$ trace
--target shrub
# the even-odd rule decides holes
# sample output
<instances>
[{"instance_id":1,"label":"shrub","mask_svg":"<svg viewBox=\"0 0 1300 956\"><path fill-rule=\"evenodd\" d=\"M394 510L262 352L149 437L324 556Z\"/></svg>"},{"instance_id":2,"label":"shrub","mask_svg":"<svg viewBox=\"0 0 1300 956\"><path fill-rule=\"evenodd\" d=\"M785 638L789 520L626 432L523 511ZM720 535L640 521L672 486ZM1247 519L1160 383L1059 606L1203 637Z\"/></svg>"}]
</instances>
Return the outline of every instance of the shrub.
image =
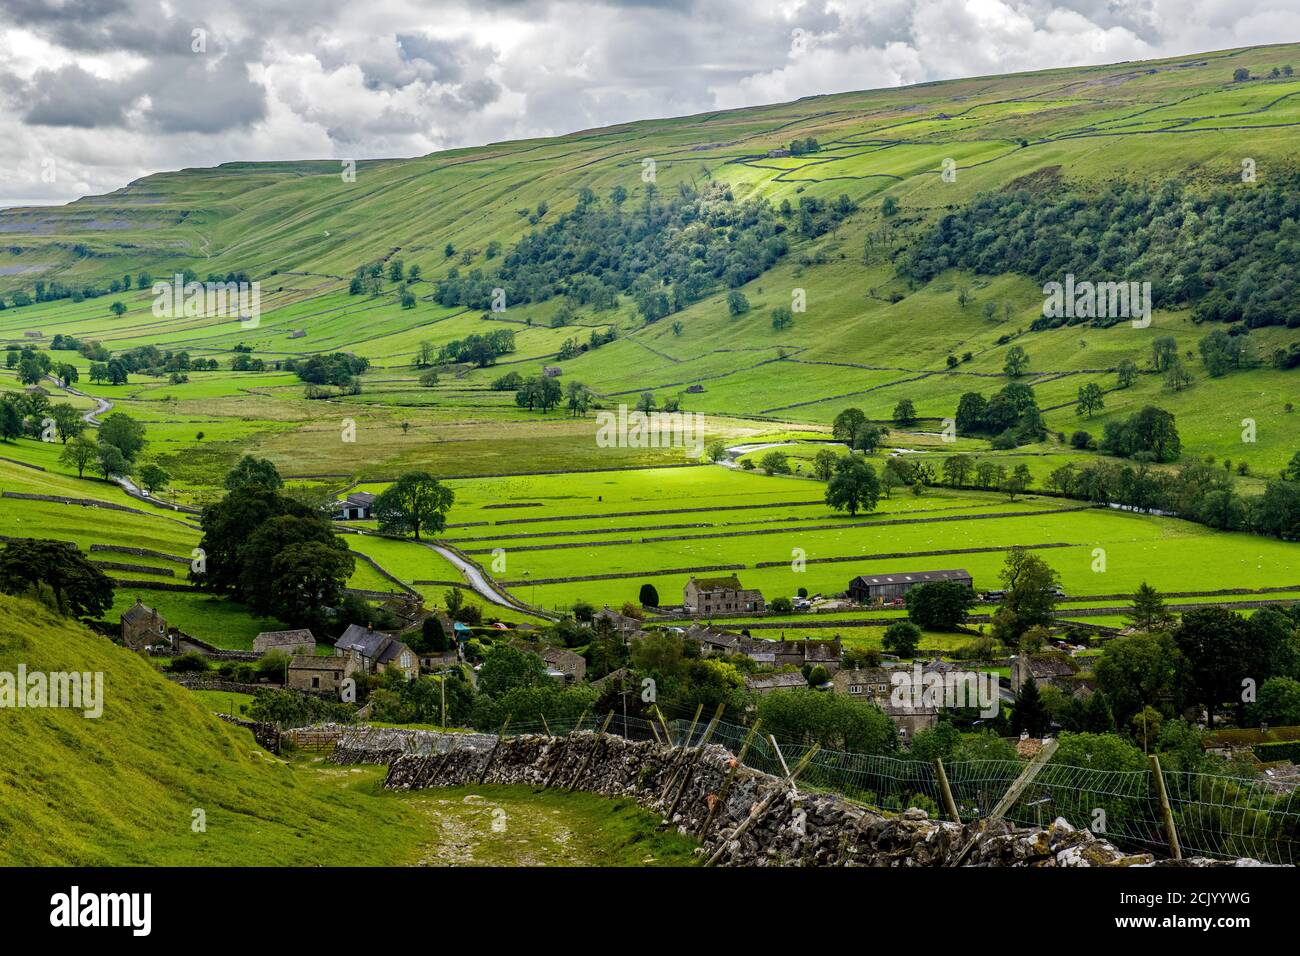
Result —
<instances>
[{"instance_id":1,"label":"shrub","mask_svg":"<svg viewBox=\"0 0 1300 956\"><path fill-rule=\"evenodd\" d=\"M170 669L173 673L207 672L210 668L208 660L202 655L196 652L189 652L171 660Z\"/></svg>"}]
</instances>

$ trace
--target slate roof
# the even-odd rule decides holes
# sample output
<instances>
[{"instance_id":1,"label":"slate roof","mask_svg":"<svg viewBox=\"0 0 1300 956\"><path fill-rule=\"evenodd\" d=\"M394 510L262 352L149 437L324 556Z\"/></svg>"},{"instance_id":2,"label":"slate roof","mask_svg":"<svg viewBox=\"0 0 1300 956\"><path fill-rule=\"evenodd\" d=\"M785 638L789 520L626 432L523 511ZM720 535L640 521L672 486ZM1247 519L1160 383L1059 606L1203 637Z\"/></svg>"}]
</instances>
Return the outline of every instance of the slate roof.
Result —
<instances>
[{"instance_id":1,"label":"slate roof","mask_svg":"<svg viewBox=\"0 0 1300 956\"><path fill-rule=\"evenodd\" d=\"M1036 681L1047 679L1073 676L1080 670L1079 665L1067 656L1059 653L1047 653L1038 655L1030 655L1027 659L1030 672Z\"/></svg>"},{"instance_id":2,"label":"slate roof","mask_svg":"<svg viewBox=\"0 0 1300 956\"><path fill-rule=\"evenodd\" d=\"M288 667L289 671L343 671L343 664L339 658L333 657L321 657L302 655L297 655L290 660Z\"/></svg>"},{"instance_id":3,"label":"slate roof","mask_svg":"<svg viewBox=\"0 0 1300 956\"><path fill-rule=\"evenodd\" d=\"M745 590L735 574L723 577L703 578L692 578L698 589L702 591Z\"/></svg>"},{"instance_id":4,"label":"slate roof","mask_svg":"<svg viewBox=\"0 0 1300 956\"><path fill-rule=\"evenodd\" d=\"M807 686L807 682L799 672L782 672L784 673L771 674L745 678L746 686L751 690L798 688Z\"/></svg>"},{"instance_id":5,"label":"slate roof","mask_svg":"<svg viewBox=\"0 0 1300 956\"><path fill-rule=\"evenodd\" d=\"M145 605L138 599L136 603L121 615L123 620L133 623L140 620L151 619L156 613L153 608Z\"/></svg>"},{"instance_id":6,"label":"slate roof","mask_svg":"<svg viewBox=\"0 0 1300 956\"><path fill-rule=\"evenodd\" d=\"M860 582L868 586L877 586L895 584L925 583L949 580L971 580L972 576L964 569L951 569L947 570L900 572L860 575L852 579L851 584Z\"/></svg>"},{"instance_id":7,"label":"slate roof","mask_svg":"<svg viewBox=\"0 0 1300 956\"><path fill-rule=\"evenodd\" d=\"M260 641L262 645L270 647L301 643L305 641L310 641L314 643L314 636L309 629L289 629L291 630L269 631L259 633L253 641L256 646Z\"/></svg>"},{"instance_id":8,"label":"slate roof","mask_svg":"<svg viewBox=\"0 0 1300 956\"><path fill-rule=\"evenodd\" d=\"M384 643L394 641L390 636L370 630L358 624L351 624L334 644L335 649L346 651L355 651L363 657L373 659L382 651Z\"/></svg>"}]
</instances>

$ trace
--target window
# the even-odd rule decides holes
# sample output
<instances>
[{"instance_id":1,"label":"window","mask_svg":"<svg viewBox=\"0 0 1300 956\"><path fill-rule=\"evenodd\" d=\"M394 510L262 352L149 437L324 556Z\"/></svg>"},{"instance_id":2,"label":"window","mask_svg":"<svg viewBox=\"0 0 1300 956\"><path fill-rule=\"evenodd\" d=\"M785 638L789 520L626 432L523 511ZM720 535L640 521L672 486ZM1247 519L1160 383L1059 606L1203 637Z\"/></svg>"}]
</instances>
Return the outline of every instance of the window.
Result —
<instances>
[{"instance_id":1,"label":"window","mask_svg":"<svg viewBox=\"0 0 1300 956\"><path fill-rule=\"evenodd\" d=\"M311 680L313 689L319 689L320 685L320 678L317 676L313 676Z\"/></svg>"}]
</instances>

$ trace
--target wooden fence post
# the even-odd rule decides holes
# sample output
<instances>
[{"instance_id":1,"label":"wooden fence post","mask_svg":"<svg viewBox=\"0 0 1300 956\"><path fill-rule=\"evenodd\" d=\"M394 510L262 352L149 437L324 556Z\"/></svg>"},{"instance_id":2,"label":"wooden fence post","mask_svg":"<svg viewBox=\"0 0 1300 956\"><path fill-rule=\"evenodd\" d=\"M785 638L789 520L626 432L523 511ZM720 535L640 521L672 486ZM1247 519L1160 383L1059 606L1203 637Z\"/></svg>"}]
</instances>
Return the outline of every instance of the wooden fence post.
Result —
<instances>
[{"instance_id":1,"label":"wooden fence post","mask_svg":"<svg viewBox=\"0 0 1300 956\"><path fill-rule=\"evenodd\" d=\"M700 839L704 838L717 812L718 807L724 802L735 779L741 767L761 723L761 718L751 726L739 752L735 757L722 786L715 800L697 834Z\"/></svg>"},{"instance_id":2,"label":"wooden fence post","mask_svg":"<svg viewBox=\"0 0 1300 956\"><path fill-rule=\"evenodd\" d=\"M1057 740L1049 740L1021 773L991 812L980 824L979 829L970 838L953 860L950 866L958 866L976 844L980 834L987 826L989 822L999 819L1008 812L1031 782L1035 779L1057 749Z\"/></svg>"},{"instance_id":3,"label":"wooden fence post","mask_svg":"<svg viewBox=\"0 0 1300 956\"><path fill-rule=\"evenodd\" d=\"M940 758L934 758L934 764L935 770L945 810L956 823L961 824L960 815L952 793L945 769Z\"/></svg>"},{"instance_id":4,"label":"wooden fence post","mask_svg":"<svg viewBox=\"0 0 1300 956\"><path fill-rule=\"evenodd\" d=\"M1161 810L1163 824L1170 847L1172 859L1180 861L1183 857L1180 842L1177 832L1175 820L1158 756L1153 753L1149 757L1154 785Z\"/></svg>"},{"instance_id":5,"label":"wooden fence post","mask_svg":"<svg viewBox=\"0 0 1300 956\"><path fill-rule=\"evenodd\" d=\"M478 783L483 785L498 748L504 739L504 736L509 725L511 717L507 715L498 734L497 742L493 746L489 753L479 777Z\"/></svg>"},{"instance_id":6,"label":"wooden fence post","mask_svg":"<svg viewBox=\"0 0 1300 956\"><path fill-rule=\"evenodd\" d=\"M572 792L576 787L578 782L590 763L604 735L614 716L613 710L610 710L600 728L593 741L590 751L576 772L568 788Z\"/></svg>"}]
</instances>

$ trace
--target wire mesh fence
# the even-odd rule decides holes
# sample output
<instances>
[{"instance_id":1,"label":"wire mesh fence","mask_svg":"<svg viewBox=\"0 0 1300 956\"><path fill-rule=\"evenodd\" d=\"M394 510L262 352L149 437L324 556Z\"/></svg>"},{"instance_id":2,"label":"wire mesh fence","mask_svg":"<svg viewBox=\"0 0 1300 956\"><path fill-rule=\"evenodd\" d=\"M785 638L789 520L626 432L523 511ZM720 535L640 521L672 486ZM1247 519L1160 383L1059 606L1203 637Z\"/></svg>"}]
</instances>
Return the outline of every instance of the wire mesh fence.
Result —
<instances>
[{"instance_id":1,"label":"wire mesh fence","mask_svg":"<svg viewBox=\"0 0 1300 956\"><path fill-rule=\"evenodd\" d=\"M1169 807L1184 855L1224 859L1250 857L1271 863L1295 865L1300 855L1300 802L1288 786L1270 780L1165 770L1163 774ZM1118 771L1069 766L1048 761L1002 813L1009 822L1022 826L1045 826L1060 817L1076 828L1087 828L1124 850L1169 856L1171 847L1153 770ZM898 757L819 749L799 777L800 787L837 793L857 802L884 810L900 810L915 806L942 817L944 802L934 763ZM945 761L944 768L959 815L965 823L987 817L1021 777L1027 765L1017 760ZM697 746L711 724L707 718L650 720L611 713L606 732L635 740L654 740L674 746ZM754 735L744 759L745 766L760 772L782 776L812 749L806 744ZM535 733L566 734L576 729L598 731L606 718L586 714L579 718L559 718L509 724L507 736ZM721 720L713 725L709 742L739 754L751 728Z\"/></svg>"}]
</instances>

